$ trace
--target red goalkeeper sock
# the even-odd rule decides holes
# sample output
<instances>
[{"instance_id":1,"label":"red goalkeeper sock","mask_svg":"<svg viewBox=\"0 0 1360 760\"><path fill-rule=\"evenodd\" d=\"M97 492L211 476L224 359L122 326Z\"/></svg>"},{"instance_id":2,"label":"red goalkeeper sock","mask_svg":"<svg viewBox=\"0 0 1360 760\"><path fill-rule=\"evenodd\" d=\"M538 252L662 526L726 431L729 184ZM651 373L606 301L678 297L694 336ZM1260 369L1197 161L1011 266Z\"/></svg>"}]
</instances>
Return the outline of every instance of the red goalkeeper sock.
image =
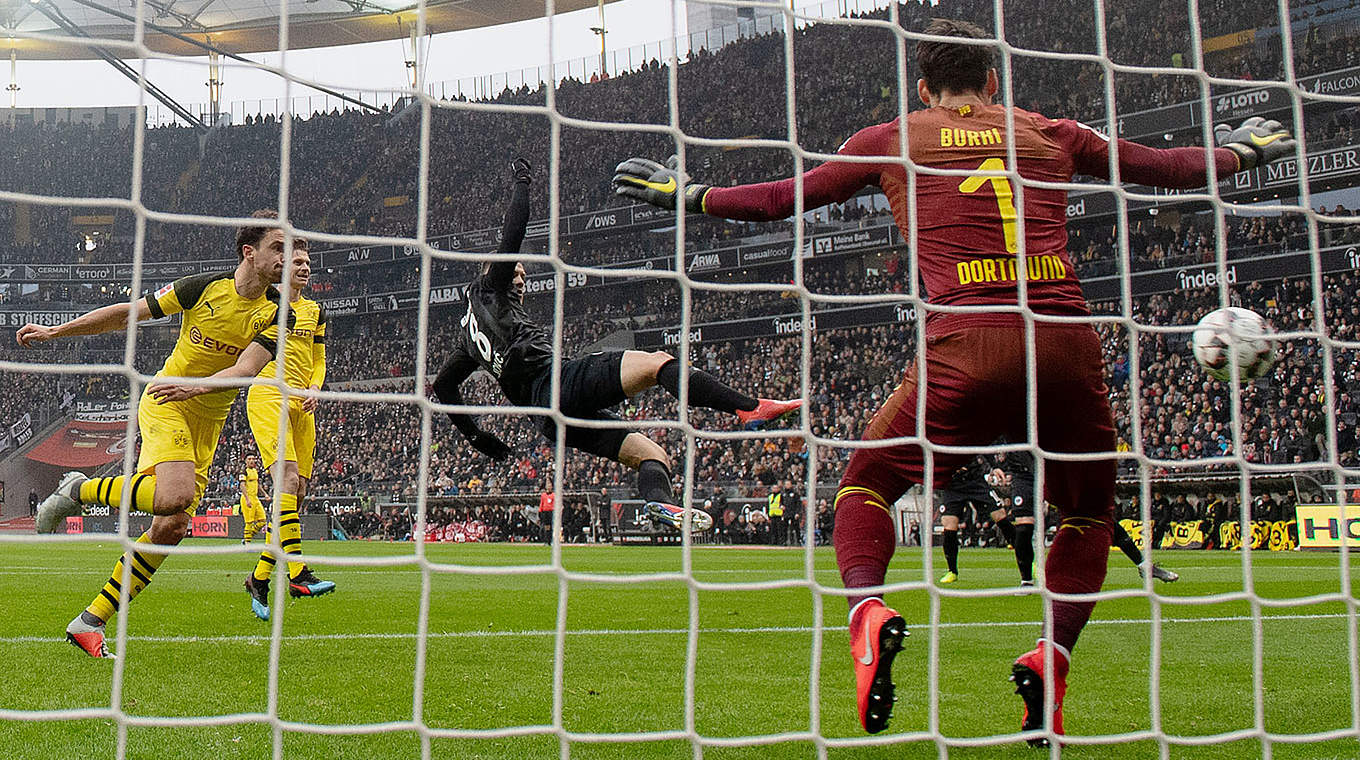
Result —
<instances>
[{"instance_id":1,"label":"red goalkeeper sock","mask_svg":"<svg viewBox=\"0 0 1360 760\"><path fill-rule=\"evenodd\" d=\"M1045 567L1047 586L1052 591L1063 593L1094 593L1100 590L1106 574L1111 542L1111 521L1107 518L1072 517L1063 519L1048 555ZM1095 605L1094 601L1056 601L1052 602L1053 618L1053 641L1068 650L1072 650Z\"/></svg>"},{"instance_id":2,"label":"red goalkeeper sock","mask_svg":"<svg viewBox=\"0 0 1360 760\"><path fill-rule=\"evenodd\" d=\"M835 526L833 536L836 558L844 586L848 589L864 588L883 585L887 568L896 546L896 535L886 501L878 494L868 489L856 486L842 486L835 499ZM880 596L879 592L848 596L848 603L852 607L870 596Z\"/></svg>"}]
</instances>

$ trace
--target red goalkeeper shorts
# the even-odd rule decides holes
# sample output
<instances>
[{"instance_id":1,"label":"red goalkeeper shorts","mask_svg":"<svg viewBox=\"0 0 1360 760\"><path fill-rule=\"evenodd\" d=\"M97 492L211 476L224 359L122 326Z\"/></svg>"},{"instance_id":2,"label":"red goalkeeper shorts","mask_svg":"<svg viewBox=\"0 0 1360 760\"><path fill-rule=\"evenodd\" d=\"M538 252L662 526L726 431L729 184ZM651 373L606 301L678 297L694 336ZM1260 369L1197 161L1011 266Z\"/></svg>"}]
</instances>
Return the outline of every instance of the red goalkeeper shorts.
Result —
<instances>
[{"instance_id":1,"label":"red goalkeeper shorts","mask_svg":"<svg viewBox=\"0 0 1360 760\"><path fill-rule=\"evenodd\" d=\"M1031 413L1037 418L1038 445L1047 453L1114 453L1115 432L1103 374L1103 359L1099 337L1087 324L1036 324L1034 348L1037 400L1030 411L1026 378L1026 343L1023 327L972 327L926 337L924 378L919 378L915 360L899 385L869 423L863 440L872 441L923 435L928 443L958 446L987 446L1003 436L1012 444L1030 441L1028 420ZM913 484L923 483L927 460L933 469L935 488L943 488L955 469L971 460L975 454L932 451L929 461L919 443L906 443L854 450L840 485L869 488L891 504ZM1044 495L1063 515L1104 516L1112 512L1116 464L1113 458L1078 461L1044 458ZM918 400L925 393L924 426L918 429Z\"/></svg>"}]
</instances>

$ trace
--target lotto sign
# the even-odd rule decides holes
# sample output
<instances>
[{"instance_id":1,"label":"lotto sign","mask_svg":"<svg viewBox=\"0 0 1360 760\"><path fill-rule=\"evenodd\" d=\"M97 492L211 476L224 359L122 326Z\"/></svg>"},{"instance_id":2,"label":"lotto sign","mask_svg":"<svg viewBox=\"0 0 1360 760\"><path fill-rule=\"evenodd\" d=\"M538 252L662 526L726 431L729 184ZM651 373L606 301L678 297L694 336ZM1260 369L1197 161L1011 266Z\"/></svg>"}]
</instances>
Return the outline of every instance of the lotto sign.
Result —
<instances>
[{"instance_id":1,"label":"lotto sign","mask_svg":"<svg viewBox=\"0 0 1360 760\"><path fill-rule=\"evenodd\" d=\"M1360 548L1360 505L1347 505L1343 516L1337 505L1301 505L1296 505L1296 516L1298 531L1298 543L1301 548L1340 548L1343 544L1349 548Z\"/></svg>"}]
</instances>

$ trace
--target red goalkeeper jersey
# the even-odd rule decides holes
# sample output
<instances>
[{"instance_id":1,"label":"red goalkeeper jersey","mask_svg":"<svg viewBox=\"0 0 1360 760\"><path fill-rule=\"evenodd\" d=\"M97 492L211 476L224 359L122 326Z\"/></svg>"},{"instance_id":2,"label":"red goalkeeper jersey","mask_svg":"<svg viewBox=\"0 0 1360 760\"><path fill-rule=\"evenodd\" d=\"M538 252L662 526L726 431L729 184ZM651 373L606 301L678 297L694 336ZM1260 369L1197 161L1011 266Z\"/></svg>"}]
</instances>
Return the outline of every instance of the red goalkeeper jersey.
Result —
<instances>
[{"instance_id":1,"label":"red goalkeeper jersey","mask_svg":"<svg viewBox=\"0 0 1360 760\"><path fill-rule=\"evenodd\" d=\"M853 135L837 152L842 155L889 157L883 162L831 161L804 173L804 209L811 209L832 202L843 202L866 186L878 186L886 195L898 227L909 240L912 212L916 218L915 256L929 303L945 305L1017 305L1020 252L1023 243L1028 304L1037 314L1088 315L1089 311L1067 249L1067 190L1024 185L1022 210L1017 208L1018 191L1009 177L981 174L1006 170L1008 131L1004 106L990 105L981 107L935 108L909 113L905 127L909 156L918 169L910 173L900 159L901 119L870 127ZM1076 173L1108 180L1110 173L1108 138L1073 120L1053 120L1014 108L1014 135L1019 175L1027 181L1069 182ZM1201 147L1157 149L1119 140L1119 176L1122 181L1173 188L1192 188L1206 185L1206 151ZM726 218L761 221L785 218L794 212L794 181L786 180L710 190L704 198L705 213ZM930 329L1016 323L1021 318L1015 313L930 314ZM1215 178L1237 171L1238 158L1231 150L1214 149ZM975 175L937 175L920 169L969 170Z\"/></svg>"}]
</instances>

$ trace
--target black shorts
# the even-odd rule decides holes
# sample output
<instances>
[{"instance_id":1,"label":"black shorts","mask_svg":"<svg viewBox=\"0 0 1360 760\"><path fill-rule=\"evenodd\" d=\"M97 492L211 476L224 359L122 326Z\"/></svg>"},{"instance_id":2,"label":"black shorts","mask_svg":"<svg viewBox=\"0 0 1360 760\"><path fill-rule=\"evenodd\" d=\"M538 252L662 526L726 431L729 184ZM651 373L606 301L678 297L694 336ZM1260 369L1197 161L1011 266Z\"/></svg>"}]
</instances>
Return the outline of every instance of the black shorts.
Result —
<instances>
[{"instance_id":1,"label":"black shorts","mask_svg":"<svg viewBox=\"0 0 1360 760\"><path fill-rule=\"evenodd\" d=\"M983 519L997 508L997 500L993 491L987 488L969 488L965 490L956 491L952 490L942 492L941 497L940 515L950 516L963 520L968 520L972 517L966 513L966 506L970 504L977 510L979 519Z\"/></svg>"},{"instance_id":2,"label":"black shorts","mask_svg":"<svg viewBox=\"0 0 1360 760\"><path fill-rule=\"evenodd\" d=\"M594 353L565 362L561 365L559 408L566 416L592 420L618 420L616 416L604 410L627 399L621 384L622 351ZM572 448L616 461L624 439L630 431L620 428L586 428L567 425L564 443ZM551 372L546 372L533 382L529 405L551 408ZM556 443L557 424L550 416L540 416L539 429L545 437Z\"/></svg>"},{"instance_id":3,"label":"black shorts","mask_svg":"<svg viewBox=\"0 0 1360 760\"><path fill-rule=\"evenodd\" d=\"M1009 506L1012 517L1026 517L1031 518L1035 517L1036 490L1034 481L1029 479L1012 478L1012 494Z\"/></svg>"}]
</instances>

